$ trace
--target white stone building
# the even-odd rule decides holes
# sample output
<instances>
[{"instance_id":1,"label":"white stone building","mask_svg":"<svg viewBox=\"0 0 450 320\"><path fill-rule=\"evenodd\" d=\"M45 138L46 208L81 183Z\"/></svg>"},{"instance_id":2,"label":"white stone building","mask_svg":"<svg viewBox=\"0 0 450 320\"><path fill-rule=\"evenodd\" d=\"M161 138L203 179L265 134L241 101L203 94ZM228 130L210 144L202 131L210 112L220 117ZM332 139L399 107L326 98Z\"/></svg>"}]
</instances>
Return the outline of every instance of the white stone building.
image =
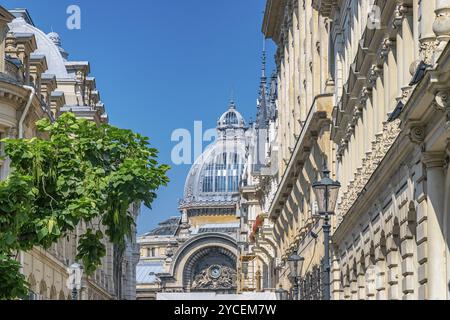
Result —
<instances>
[{"instance_id":1,"label":"white stone building","mask_svg":"<svg viewBox=\"0 0 450 320\"><path fill-rule=\"evenodd\" d=\"M69 54L63 50L60 37L54 32L46 34L35 25L26 9L7 10L0 6L0 137L31 138L37 135L35 121L44 118L54 120L63 112L71 111L78 116L100 123L108 123L108 118L95 83L95 78L90 76L90 66L88 62L68 60ZM84 231L84 225L79 225L76 231L64 238L47 251L37 247L28 252L21 252L19 256L23 272L30 285L30 299L53 300L71 299L71 292L66 282L69 276L68 268L75 260L78 237ZM121 262L113 259L114 248L111 243L106 242L107 254L103 259L103 263L93 276L83 276L80 298L84 300L93 299L135 299L135 268L139 255L135 237L130 240ZM0 178L4 179L9 173L9 162L6 160L0 164ZM119 263L123 265L120 276L113 277L114 269ZM139 213L139 205L130 208L136 217Z\"/></svg>"}]
</instances>

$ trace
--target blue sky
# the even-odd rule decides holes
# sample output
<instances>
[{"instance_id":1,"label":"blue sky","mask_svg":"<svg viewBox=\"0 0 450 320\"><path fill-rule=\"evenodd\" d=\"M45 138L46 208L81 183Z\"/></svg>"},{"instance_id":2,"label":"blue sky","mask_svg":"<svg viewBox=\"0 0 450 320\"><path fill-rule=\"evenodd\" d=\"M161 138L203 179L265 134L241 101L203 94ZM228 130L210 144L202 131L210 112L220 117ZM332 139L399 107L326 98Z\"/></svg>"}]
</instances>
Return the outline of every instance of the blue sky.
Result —
<instances>
[{"instance_id":1,"label":"blue sky","mask_svg":"<svg viewBox=\"0 0 450 320\"><path fill-rule=\"evenodd\" d=\"M96 77L97 84L113 125L133 130L150 137L152 145L160 150L160 161L172 165L170 157L172 148L177 144L171 141L171 133L178 128L185 128L193 133L194 121L203 121L203 130L213 128L218 118L226 109L232 90L239 110L247 120L255 114L261 63L262 40L261 27L265 0L229 0L225 1L197 0L174 0L168 1L146 0L129 0L125 2L77 0L3 0L1 5L7 8L27 8L37 26L46 32L54 31L60 34L63 48L70 53L70 60L89 60L91 64L91 75ZM165 218L178 215L178 200L182 197L185 178L189 170L189 165L173 166L169 174L171 181L168 187L164 187L160 190L151 210L144 208L138 222L138 234L150 230ZM66 28L66 10L69 5L78 5L81 10L81 30L70 30ZM268 42L269 71L273 69L273 44Z\"/></svg>"}]
</instances>

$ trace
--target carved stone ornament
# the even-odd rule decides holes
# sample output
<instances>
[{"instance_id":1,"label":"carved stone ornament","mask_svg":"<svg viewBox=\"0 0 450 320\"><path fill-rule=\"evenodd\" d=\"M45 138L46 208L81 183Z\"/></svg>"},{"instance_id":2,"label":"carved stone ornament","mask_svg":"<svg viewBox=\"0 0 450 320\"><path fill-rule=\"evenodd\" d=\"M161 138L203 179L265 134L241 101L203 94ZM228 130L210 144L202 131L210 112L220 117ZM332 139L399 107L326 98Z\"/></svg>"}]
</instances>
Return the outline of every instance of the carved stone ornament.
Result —
<instances>
[{"instance_id":1,"label":"carved stone ornament","mask_svg":"<svg viewBox=\"0 0 450 320\"><path fill-rule=\"evenodd\" d=\"M434 106L436 110L443 111L448 111L450 107L450 99L449 95L450 91L438 91L435 96L435 101L434 99L433 106Z\"/></svg>"},{"instance_id":2,"label":"carved stone ornament","mask_svg":"<svg viewBox=\"0 0 450 320\"><path fill-rule=\"evenodd\" d=\"M381 47L379 56L382 61L383 61L386 59L393 44L394 40L392 40L388 38L387 38L385 39L384 39Z\"/></svg>"},{"instance_id":3,"label":"carved stone ornament","mask_svg":"<svg viewBox=\"0 0 450 320\"><path fill-rule=\"evenodd\" d=\"M383 132L376 135L376 139L372 144L372 148L366 155L362 162L363 163L362 167L357 169L355 173L355 179L347 185L347 191L343 194L341 202L338 204L337 213L343 219L339 219L338 224L342 223L344 221L344 217L359 197L370 178L397 138L401 130L399 125L401 120L397 119L396 121L383 123Z\"/></svg>"},{"instance_id":4,"label":"carved stone ornament","mask_svg":"<svg viewBox=\"0 0 450 320\"><path fill-rule=\"evenodd\" d=\"M363 105L366 103L370 96L372 92L372 89L368 87L363 87L361 91L361 93L359 99L360 104Z\"/></svg>"},{"instance_id":5,"label":"carved stone ornament","mask_svg":"<svg viewBox=\"0 0 450 320\"><path fill-rule=\"evenodd\" d=\"M373 65L370 69L368 75L368 80L371 85L371 86L375 86L377 80L380 75L381 71L381 70L377 65Z\"/></svg>"},{"instance_id":6,"label":"carved stone ornament","mask_svg":"<svg viewBox=\"0 0 450 320\"><path fill-rule=\"evenodd\" d=\"M419 54L422 61L423 61L427 64L431 65L433 61L433 57L435 50L436 52L437 45L437 41L434 39L424 39L426 40L421 40L420 46L419 50L420 50Z\"/></svg>"},{"instance_id":7,"label":"carved stone ornament","mask_svg":"<svg viewBox=\"0 0 450 320\"><path fill-rule=\"evenodd\" d=\"M397 5L395 10L394 12L393 27L396 29L401 27L402 26L402 22L409 8L405 5L405 4L401 3Z\"/></svg>"},{"instance_id":8,"label":"carved stone ornament","mask_svg":"<svg viewBox=\"0 0 450 320\"><path fill-rule=\"evenodd\" d=\"M410 130L409 131L409 137L411 141L412 142L416 144L420 144L424 141L425 137L425 129L423 126L417 125L415 126L411 126Z\"/></svg>"},{"instance_id":9,"label":"carved stone ornament","mask_svg":"<svg viewBox=\"0 0 450 320\"><path fill-rule=\"evenodd\" d=\"M200 289L205 290L214 290L231 289L236 288L237 276L236 271L228 267L217 265L213 265L209 267L202 270L199 274L195 276L193 283L192 288L198 290Z\"/></svg>"}]
</instances>

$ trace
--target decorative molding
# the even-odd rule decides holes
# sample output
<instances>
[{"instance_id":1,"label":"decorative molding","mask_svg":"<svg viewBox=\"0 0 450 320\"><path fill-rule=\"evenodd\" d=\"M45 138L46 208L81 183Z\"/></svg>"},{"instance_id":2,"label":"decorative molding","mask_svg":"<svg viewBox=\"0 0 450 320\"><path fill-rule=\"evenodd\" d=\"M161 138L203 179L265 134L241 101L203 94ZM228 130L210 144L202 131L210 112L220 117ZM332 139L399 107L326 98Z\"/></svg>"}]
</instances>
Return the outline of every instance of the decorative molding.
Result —
<instances>
[{"instance_id":1,"label":"decorative molding","mask_svg":"<svg viewBox=\"0 0 450 320\"><path fill-rule=\"evenodd\" d=\"M415 144L422 144L425 138L425 127L420 124L416 124L409 126L408 135L410 139L411 142Z\"/></svg>"},{"instance_id":2,"label":"decorative molding","mask_svg":"<svg viewBox=\"0 0 450 320\"><path fill-rule=\"evenodd\" d=\"M369 83L372 87L376 85L376 82L378 78L381 74L382 70L376 65L372 65L372 66L369 71L367 78Z\"/></svg>"},{"instance_id":3,"label":"decorative molding","mask_svg":"<svg viewBox=\"0 0 450 320\"><path fill-rule=\"evenodd\" d=\"M409 12L410 7L407 4L403 3L398 3L394 12L393 27L395 29L400 29L402 25L403 20L408 12Z\"/></svg>"},{"instance_id":4,"label":"decorative molding","mask_svg":"<svg viewBox=\"0 0 450 320\"><path fill-rule=\"evenodd\" d=\"M229 267L217 265L213 265L202 270L199 274L195 276L192 286L192 290L228 290L236 288L237 272Z\"/></svg>"},{"instance_id":5,"label":"decorative molding","mask_svg":"<svg viewBox=\"0 0 450 320\"><path fill-rule=\"evenodd\" d=\"M372 150L366 153L366 157L363 160L363 166L356 171L354 181L351 181L347 187L347 191L343 194L342 201L338 204L337 213L343 219L363 191L366 185L384 157L395 141L400 133L400 120L395 120L397 121L383 123L383 132L376 135L376 139L372 144ZM337 222L341 223L342 221Z\"/></svg>"},{"instance_id":6,"label":"decorative molding","mask_svg":"<svg viewBox=\"0 0 450 320\"><path fill-rule=\"evenodd\" d=\"M432 104L435 109L439 111L449 111L450 107L450 97L449 99L450 91L448 90L441 90L436 93L435 98Z\"/></svg>"},{"instance_id":7,"label":"decorative molding","mask_svg":"<svg viewBox=\"0 0 450 320\"><path fill-rule=\"evenodd\" d=\"M424 152L423 154L422 161L428 169L429 168L444 167L446 164L446 156L445 152Z\"/></svg>"},{"instance_id":8,"label":"decorative molding","mask_svg":"<svg viewBox=\"0 0 450 320\"><path fill-rule=\"evenodd\" d=\"M385 61L387 57L395 42L395 39L385 38L382 43L379 52L379 57L381 61Z\"/></svg>"},{"instance_id":9,"label":"decorative molding","mask_svg":"<svg viewBox=\"0 0 450 320\"><path fill-rule=\"evenodd\" d=\"M405 87L401 88L402 92L402 96L399 99L399 101L403 101L402 102L405 106L411 95L412 91L412 87L406 86L408 87Z\"/></svg>"},{"instance_id":10,"label":"decorative molding","mask_svg":"<svg viewBox=\"0 0 450 320\"><path fill-rule=\"evenodd\" d=\"M359 97L359 101L360 105L365 105L367 101L370 97L372 94L372 88L367 86L362 88L361 93Z\"/></svg>"},{"instance_id":11,"label":"decorative molding","mask_svg":"<svg viewBox=\"0 0 450 320\"><path fill-rule=\"evenodd\" d=\"M425 39L421 39L420 42L419 53L421 60L425 62L426 64L431 65L433 62L433 57L437 47L437 43L436 39L432 38L429 38Z\"/></svg>"}]
</instances>

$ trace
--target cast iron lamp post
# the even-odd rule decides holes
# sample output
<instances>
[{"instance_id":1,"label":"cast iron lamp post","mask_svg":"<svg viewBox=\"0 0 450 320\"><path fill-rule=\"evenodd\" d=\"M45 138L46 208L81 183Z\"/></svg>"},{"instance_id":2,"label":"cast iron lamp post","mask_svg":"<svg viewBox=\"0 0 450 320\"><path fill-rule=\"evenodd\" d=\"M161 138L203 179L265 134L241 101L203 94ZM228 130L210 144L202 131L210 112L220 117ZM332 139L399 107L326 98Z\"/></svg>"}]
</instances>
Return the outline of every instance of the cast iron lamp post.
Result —
<instances>
[{"instance_id":1,"label":"cast iron lamp post","mask_svg":"<svg viewBox=\"0 0 450 320\"><path fill-rule=\"evenodd\" d=\"M330 220L329 216L334 214L334 210L336 205L339 191L341 185L338 181L333 181L329 176L330 172L327 168L326 163L324 163L323 175L322 180L313 183L312 186L317 201L319 214L323 217L324 221L323 225L324 239L324 289L323 296L324 300L331 300L330 287L331 286L330 279L330 251L329 247L330 237L330 231L331 227L329 222Z\"/></svg>"},{"instance_id":2,"label":"cast iron lamp post","mask_svg":"<svg viewBox=\"0 0 450 320\"><path fill-rule=\"evenodd\" d=\"M301 257L295 252L295 253L291 255L288 259L288 264L289 266L291 279L292 279L294 284L293 289L293 300L299 300L299 282L302 270L304 259L305 258Z\"/></svg>"}]
</instances>

